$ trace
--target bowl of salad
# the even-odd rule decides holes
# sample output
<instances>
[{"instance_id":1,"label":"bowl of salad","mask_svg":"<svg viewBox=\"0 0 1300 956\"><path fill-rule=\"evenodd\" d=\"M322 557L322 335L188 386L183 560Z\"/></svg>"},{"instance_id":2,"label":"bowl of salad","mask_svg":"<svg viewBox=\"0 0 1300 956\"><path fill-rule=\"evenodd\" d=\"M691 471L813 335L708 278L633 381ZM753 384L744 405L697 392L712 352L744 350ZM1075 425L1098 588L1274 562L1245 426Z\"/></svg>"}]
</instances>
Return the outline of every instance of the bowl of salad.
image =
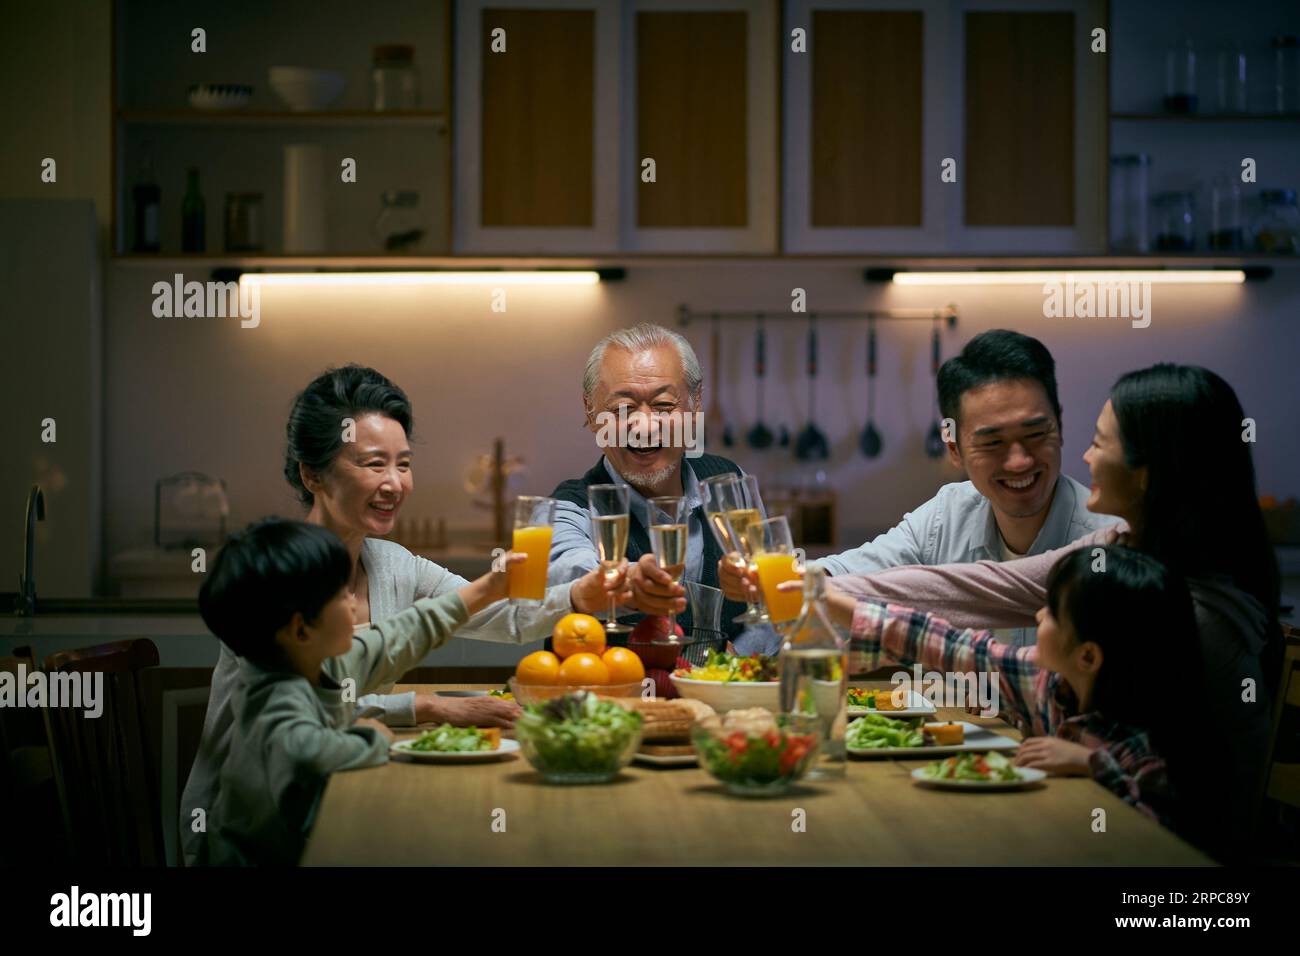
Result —
<instances>
[{"instance_id":1,"label":"bowl of salad","mask_svg":"<svg viewBox=\"0 0 1300 956\"><path fill-rule=\"evenodd\" d=\"M818 737L812 722L786 716L776 717L767 708L735 709L722 716L714 715L696 724L692 731L692 739L700 764L732 793L743 796L770 796L784 793L807 772L817 753Z\"/></svg>"},{"instance_id":2,"label":"bowl of salad","mask_svg":"<svg viewBox=\"0 0 1300 956\"><path fill-rule=\"evenodd\" d=\"M640 744L642 733L642 718L640 714L586 691L578 691L540 703L526 705L515 724L515 735L525 758L548 782L565 784L602 783L613 779L632 759Z\"/></svg>"},{"instance_id":3,"label":"bowl of salad","mask_svg":"<svg viewBox=\"0 0 1300 956\"><path fill-rule=\"evenodd\" d=\"M761 654L743 657L711 649L703 664L675 669L670 678L680 696L701 700L720 714L731 710L761 707L773 712L779 711L779 686L777 658Z\"/></svg>"}]
</instances>

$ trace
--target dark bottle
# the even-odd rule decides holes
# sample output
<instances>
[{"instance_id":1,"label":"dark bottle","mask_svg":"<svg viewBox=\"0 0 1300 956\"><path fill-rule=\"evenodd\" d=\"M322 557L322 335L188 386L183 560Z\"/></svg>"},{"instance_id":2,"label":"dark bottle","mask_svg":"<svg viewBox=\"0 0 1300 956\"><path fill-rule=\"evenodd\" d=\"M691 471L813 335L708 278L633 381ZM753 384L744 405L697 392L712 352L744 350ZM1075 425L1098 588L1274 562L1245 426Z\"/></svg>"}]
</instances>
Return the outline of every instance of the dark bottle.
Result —
<instances>
[{"instance_id":1,"label":"dark bottle","mask_svg":"<svg viewBox=\"0 0 1300 956\"><path fill-rule=\"evenodd\" d=\"M187 176L187 185L182 204L182 252L197 253L205 251L205 204L199 189L197 168L189 168Z\"/></svg>"},{"instance_id":2,"label":"dark bottle","mask_svg":"<svg viewBox=\"0 0 1300 956\"><path fill-rule=\"evenodd\" d=\"M146 159L141 170L140 180L132 190L135 210L133 252L158 252L160 248L160 189L155 180L151 161Z\"/></svg>"}]
</instances>

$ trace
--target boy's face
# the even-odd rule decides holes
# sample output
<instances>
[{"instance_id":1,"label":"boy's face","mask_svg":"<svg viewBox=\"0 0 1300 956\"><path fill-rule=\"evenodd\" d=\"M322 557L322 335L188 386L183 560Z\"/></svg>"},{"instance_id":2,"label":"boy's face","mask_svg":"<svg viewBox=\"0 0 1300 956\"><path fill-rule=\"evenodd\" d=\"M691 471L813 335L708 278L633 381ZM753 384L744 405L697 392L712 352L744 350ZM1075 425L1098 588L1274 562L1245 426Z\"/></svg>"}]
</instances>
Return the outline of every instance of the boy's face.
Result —
<instances>
[{"instance_id":1,"label":"boy's face","mask_svg":"<svg viewBox=\"0 0 1300 956\"><path fill-rule=\"evenodd\" d=\"M299 613L278 633L277 639L292 663L295 670L313 681L323 660L346 653L351 648L355 599L345 585L321 610L314 621L306 621Z\"/></svg>"}]
</instances>

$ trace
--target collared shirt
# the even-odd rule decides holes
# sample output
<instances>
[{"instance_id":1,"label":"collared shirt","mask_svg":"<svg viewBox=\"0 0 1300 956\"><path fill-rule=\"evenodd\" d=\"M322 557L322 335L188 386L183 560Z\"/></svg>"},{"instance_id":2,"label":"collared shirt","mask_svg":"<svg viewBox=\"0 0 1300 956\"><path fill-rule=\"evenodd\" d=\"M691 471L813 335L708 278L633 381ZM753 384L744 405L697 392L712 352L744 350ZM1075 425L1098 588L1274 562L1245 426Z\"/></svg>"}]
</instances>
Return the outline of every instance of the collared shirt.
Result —
<instances>
[{"instance_id":1,"label":"collared shirt","mask_svg":"<svg viewBox=\"0 0 1300 956\"><path fill-rule=\"evenodd\" d=\"M864 575L899 566L920 565L963 564L983 560L1004 561L1004 544L990 501L968 481L944 485L934 497L906 515L898 525L856 549L818 560L817 564L833 576ZM1089 490L1063 473L1058 479L1046 519L1026 556L1054 550L1117 521L1114 517L1092 513L1085 508ZM1034 628L1019 628L998 633L999 640L1019 646L1032 645L1036 639Z\"/></svg>"},{"instance_id":2,"label":"collared shirt","mask_svg":"<svg viewBox=\"0 0 1300 956\"><path fill-rule=\"evenodd\" d=\"M598 567L600 563L589 510L561 499L557 505L548 572L548 585L554 585L571 581ZM701 581L704 547L704 534L709 533L698 516L703 503L702 491L699 480L683 459L680 470L688 515L688 539L686 563L682 579L686 581ZM629 509L647 528L648 501L616 471L605 456L602 461L611 483L627 484L629 488Z\"/></svg>"},{"instance_id":3,"label":"collared shirt","mask_svg":"<svg viewBox=\"0 0 1300 956\"><path fill-rule=\"evenodd\" d=\"M1059 675L1036 665L1037 647L1018 647L997 641L990 631L959 630L930 614L873 600L860 600L856 606L850 634L850 673L862 672L879 668L882 657L906 665L914 663L936 671L957 674L989 673L997 676L1002 718L1016 724L1027 735L1062 737L1090 749L1089 767L1094 779L1128 803L1159 822L1169 826L1173 806L1164 759L1153 750L1147 731L1110 720L1098 711L1078 713L1076 697Z\"/></svg>"}]
</instances>

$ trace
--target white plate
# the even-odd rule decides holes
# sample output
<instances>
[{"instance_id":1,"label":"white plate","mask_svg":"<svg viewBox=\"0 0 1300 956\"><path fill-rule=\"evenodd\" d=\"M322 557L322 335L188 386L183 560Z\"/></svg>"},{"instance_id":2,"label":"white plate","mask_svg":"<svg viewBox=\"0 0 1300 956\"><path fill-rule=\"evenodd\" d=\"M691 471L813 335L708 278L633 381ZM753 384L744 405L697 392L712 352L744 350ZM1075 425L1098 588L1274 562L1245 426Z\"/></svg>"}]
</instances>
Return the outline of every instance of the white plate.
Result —
<instances>
[{"instance_id":1,"label":"white plate","mask_svg":"<svg viewBox=\"0 0 1300 956\"><path fill-rule=\"evenodd\" d=\"M968 751L1013 750L1018 748L1020 742L967 722L959 722L964 729L964 742L958 745L940 745L906 748L861 749L848 747L848 753L861 757L922 757L946 755Z\"/></svg>"},{"instance_id":2,"label":"white plate","mask_svg":"<svg viewBox=\"0 0 1300 956\"><path fill-rule=\"evenodd\" d=\"M898 718L934 715L938 709L918 692L909 689L908 694L907 707L903 709L883 711L869 708L852 706L848 706L848 715L850 719L871 714L879 714L887 717ZM881 691L887 693L892 691Z\"/></svg>"},{"instance_id":3,"label":"white plate","mask_svg":"<svg viewBox=\"0 0 1300 956\"><path fill-rule=\"evenodd\" d=\"M498 749L483 751L458 752L412 751L409 746L417 737L390 744L390 754L395 754L416 762L480 762L494 760L518 751L521 747L515 739L501 738Z\"/></svg>"},{"instance_id":4,"label":"white plate","mask_svg":"<svg viewBox=\"0 0 1300 956\"><path fill-rule=\"evenodd\" d=\"M667 767L694 766L699 762L695 753L683 755L656 755L638 752L634 756L634 761L656 766Z\"/></svg>"},{"instance_id":5,"label":"white plate","mask_svg":"<svg viewBox=\"0 0 1300 956\"><path fill-rule=\"evenodd\" d=\"M911 775L916 784L938 789L965 790L1008 790L1023 789L1038 783L1045 779L1047 775L1044 771L1034 768L1016 767L1015 769L1020 779L1015 781L986 781L934 778L925 776L924 768L915 769Z\"/></svg>"}]
</instances>

